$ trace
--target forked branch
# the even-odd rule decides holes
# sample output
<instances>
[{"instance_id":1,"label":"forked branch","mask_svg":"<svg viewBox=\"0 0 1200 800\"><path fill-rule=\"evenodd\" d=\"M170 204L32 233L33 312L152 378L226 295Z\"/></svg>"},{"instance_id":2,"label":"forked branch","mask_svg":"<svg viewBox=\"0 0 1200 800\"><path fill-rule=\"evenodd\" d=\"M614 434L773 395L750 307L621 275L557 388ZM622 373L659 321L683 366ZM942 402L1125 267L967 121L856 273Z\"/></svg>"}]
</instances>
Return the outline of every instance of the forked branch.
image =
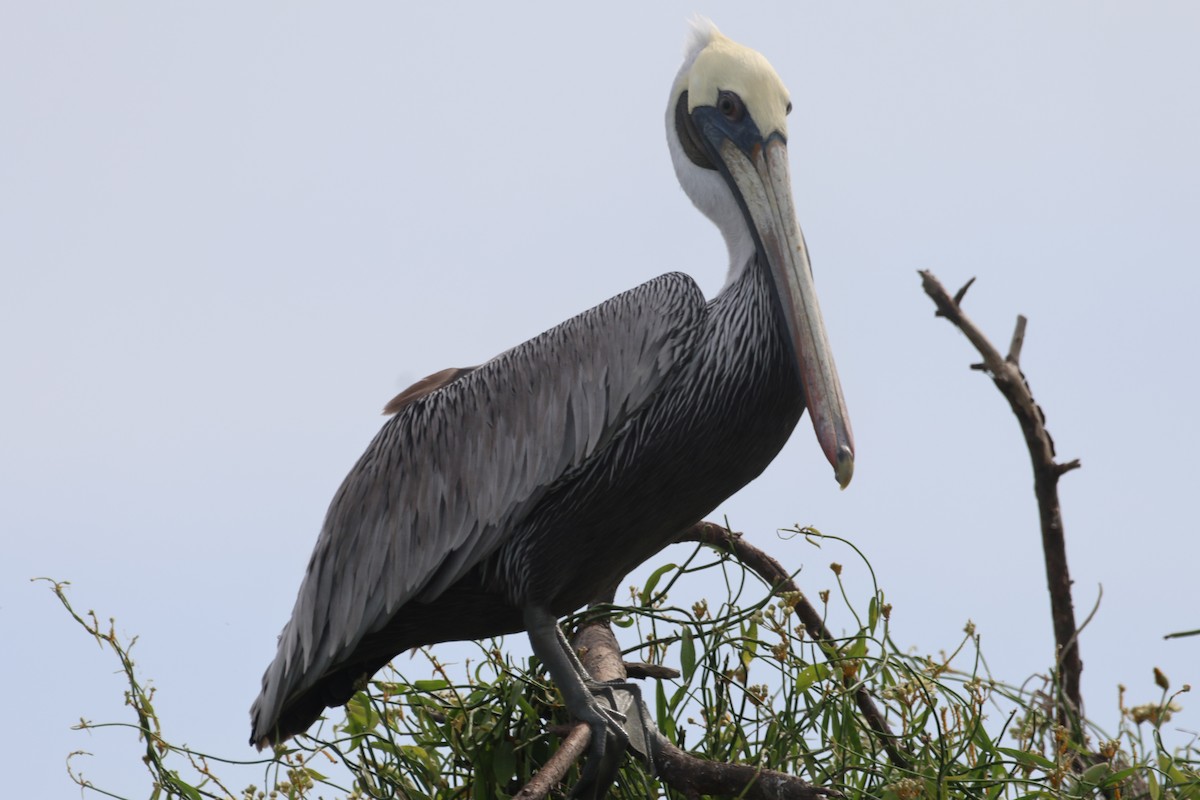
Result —
<instances>
[{"instance_id":1,"label":"forked branch","mask_svg":"<svg viewBox=\"0 0 1200 800\"><path fill-rule=\"evenodd\" d=\"M1058 720L1071 731L1075 743L1082 745L1080 678L1082 664L1079 653L1061 510L1057 490L1058 478L1081 465L1078 460L1061 463L1056 461L1053 441L1045 426L1045 415L1034 399L1027 380L1019 366L1020 353L1024 343L1026 319L1019 315L1007 357L1002 355L962 311L961 302L973 278L953 298L931 272L920 271L923 287L937 307L936 315L946 318L965 335L983 358L983 362L971 367L987 373L1008 402L1021 427L1032 462L1059 665Z\"/></svg>"}]
</instances>

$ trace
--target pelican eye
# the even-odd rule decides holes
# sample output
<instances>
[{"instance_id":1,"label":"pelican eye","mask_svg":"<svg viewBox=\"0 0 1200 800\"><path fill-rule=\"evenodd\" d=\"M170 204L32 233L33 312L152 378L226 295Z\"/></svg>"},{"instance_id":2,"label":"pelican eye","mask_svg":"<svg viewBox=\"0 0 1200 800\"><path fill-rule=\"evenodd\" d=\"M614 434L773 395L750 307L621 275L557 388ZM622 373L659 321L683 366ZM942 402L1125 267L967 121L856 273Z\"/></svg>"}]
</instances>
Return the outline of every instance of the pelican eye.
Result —
<instances>
[{"instance_id":1,"label":"pelican eye","mask_svg":"<svg viewBox=\"0 0 1200 800\"><path fill-rule=\"evenodd\" d=\"M744 118L746 109L742 99L735 93L728 91L721 91L718 96L717 107L718 111L729 121L735 123L739 122Z\"/></svg>"}]
</instances>

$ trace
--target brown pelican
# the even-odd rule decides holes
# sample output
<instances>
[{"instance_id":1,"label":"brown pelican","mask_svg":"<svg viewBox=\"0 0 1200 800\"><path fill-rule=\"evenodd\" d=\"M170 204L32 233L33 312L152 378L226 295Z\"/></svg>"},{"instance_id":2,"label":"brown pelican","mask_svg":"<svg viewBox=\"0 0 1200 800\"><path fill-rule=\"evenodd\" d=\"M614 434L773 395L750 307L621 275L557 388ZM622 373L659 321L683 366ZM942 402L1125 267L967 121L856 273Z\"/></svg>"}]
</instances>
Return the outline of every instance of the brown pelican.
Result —
<instances>
[{"instance_id":1,"label":"brown pelican","mask_svg":"<svg viewBox=\"0 0 1200 800\"><path fill-rule=\"evenodd\" d=\"M731 259L727 284L708 302L690 277L669 273L604 302L478 367L446 370L423 380L387 405L391 416L333 497L294 607L252 710L252 742L260 748L306 730L326 708L345 703L360 683L405 649L444 641L478 639L525 630L573 715L593 727L590 766L602 756L613 717L593 696L595 686L564 639L556 619L591 601L764 470L782 448L806 407L839 484L846 486L853 471L853 438L812 283L808 253L793 210L786 148L789 93L763 56L697 24L670 96L666 119L668 145L680 183L691 199L723 232Z\"/></svg>"}]
</instances>

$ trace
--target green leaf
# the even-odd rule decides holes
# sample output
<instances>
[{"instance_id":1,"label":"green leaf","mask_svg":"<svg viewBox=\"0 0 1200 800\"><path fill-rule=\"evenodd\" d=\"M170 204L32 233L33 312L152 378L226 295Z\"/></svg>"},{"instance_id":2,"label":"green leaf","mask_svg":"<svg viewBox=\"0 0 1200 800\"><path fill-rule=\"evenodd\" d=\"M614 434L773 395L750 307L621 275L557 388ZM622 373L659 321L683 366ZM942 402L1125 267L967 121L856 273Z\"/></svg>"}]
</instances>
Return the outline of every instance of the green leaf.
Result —
<instances>
[{"instance_id":1,"label":"green leaf","mask_svg":"<svg viewBox=\"0 0 1200 800\"><path fill-rule=\"evenodd\" d=\"M662 681L656 681L656 714L658 726L664 735L671 741L675 741L676 729L675 720L669 710L663 683Z\"/></svg>"},{"instance_id":2,"label":"green leaf","mask_svg":"<svg viewBox=\"0 0 1200 800\"><path fill-rule=\"evenodd\" d=\"M986 753L992 755L996 754L996 746L983 725L979 725L976 729L972 738L975 744L979 747Z\"/></svg>"},{"instance_id":3,"label":"green leaf","mask_svg":"<svg viewBox=\"0 0 1200 800\"><path fill-rule=\"evenodd\" d=\"M511 741L503 740L493 748L492 768L497 784L505 787L515 772L515 755Z\"/></svg>"},{"instance_id":4,"label":"green leaf","mask_svg":"<svg viewBox=\"0 0 1200 800\"><path fill-rule=\"evenodd\" d=\"M368 745L371 749L381 751L393 756L395 756L399 754L395 745L388 741L384 740L371 740Z\"/></svg>"},{"instance_id":5,"label":"green leaf","mask_svg":"<svg viewBox=\"0 0 1200 800\"><path fill-rule=\"evenodd\" d=\"M740 656L743 666L748 669L757 652L758 623L752 618L748 625L744 629Z\"/></svg>"},{"instance_id":6,"label":"green leaf","mask_svg":"<svg viewBox=\"0 0 1200 800\"><path fill-rule=\"evenodd\" d=\"M1052 771L1056 768L1054 762L1039 754L1024 750L1002 747L997 747L997 751L1014 759L1023 766L1036 767Z\"/></svg>"},{"instance_id":7,"label":"green leaf","mask_svg":"<svg viewBox=\"0 0 1200 800\"><path fill-rule=\"evenodd\" d=\"M444 679L426 679L424 680L417 680L412 683L413 687L418 691L427 692L433 692L443 690L449 688L450 682Z\"/></svg>"},{"instance_id":8,"label":"green leaf","mask_svg":"<svg viewBox=\"0 0 1200 800\"><path fill-rule=\"evenodd\" d=\"M829 676L830 670L827 664L823 663L817 663L808 665L796 673L795 682L795 688L797 692L802 692L817 682L826 680Z\"/></svg>"},{"instance_id":9,"label":"green leaf","mask_svg":"<svg viewBox=\"0 0 1200 800\"><path fill-rule=\"evenodd\" d=\"M648 579L640 594L640 601L642 606L649 606L652 598L654 590L657 585L665 574L678 568L674 563L669 563L654 571Z\"/></svg>"},{"instance_id":10,"label":"green leaf","mask_svg":"<svg viewBox=\"0 0 1200 800\"><path fill-rule=\"evenodd\" d=\"M515 706L526 719L533 720L538 718L537 712L527 700L520 684L514 684L511 689L509 695L509 707Z\"/></svg>"},{"instance_id":11,"label":"green leaf","mask_svg":"<svg viewBox=\"0 0 1200 800\"><path fill-rule=\"evenodd\" d=\"M877 598L873 596L870 600L868 614L868 628L873 634L876 628L879 616L879 610Z\"/></svg>"},{"instance_id":12,"label":"green leaf","mask_svg":"<svg viewBox=\"0 0 1200 800\"><path fill-rule=\"evenodd\" d=\"M1200 795L1200 775L1194 772L1186 773L1178 768L1179 761L1164 753L1159 754L1159 765L1168 780L1168 784L1173 790L1173 796L1179 800L1192 800Z\"/></svg>"},{"instance_id":13,"label":"green leaf","mask_svg":"<svg viewBox=\"0 0 1200 800\"><path fill-rule=\"evenodd\" d=\"M1139 765L1135 765L1113 773L1106 778L1104 784L1110 786L1118 784L1135 773L1145 768Z\"/></svg>"},{"instance_id":14,"label":"green leaf","mask_svg":"<svg viewBox=\"0 0 1200 800\"><path fill-rule=\"evenodd\" d=\"M360 691L355 694L345 706L346 716L345 731L352 736L362 734L374 727L372 719L374 713L367 695Z\"/></svg>"},{"instance_id":15,"label":"green leaf","mask_svg":"<svg viewBox=\"0 0 1200 800\"><path fill-rule=\"evenodd\" d=\"M1175 632L1164 635L1164 639L1187 637L1200 635L1200 629L1187 631Z\"/></svg>"},{"instance_id":16,"label":"green leaf","mask_svg":"<svg viewBox=\"0 0 1200 800\"><path fill-rule=\"evenodd\" d=\"M671 696L668 702L668 708L673 714L679 707L680 703L684 701L687 698L688 686L685 684L679 686Z\"/></svg>"},{"instance_id":17,"label":"green leaf","mask_svg":"<svg viewBox=\"0 0 1200 800\"><path fill-rule=\"evenodd\" d=\"M169 773L173 787L189 800L203 800L202 796L197 788L181 780L176 772L170 771Z\"/></svg>"},{"instance_id":18,"label":"green leaf","mask_svg":"<svg viewBox=\"0 0 1200 800\"><path fill-rule=\"evenodd\" d=\"M868 649L868 642L864 631L860 633L844 654L846 658L853 659L862 658L866 656Z\"/></svg>"},{"instance_id":19,"label":"green leaf","mask_svg":"<svg viewBox=\"0 0 1200 800\"><path fill-rule=\"evenodd\" d=\"M685 625L682 629L682 635L680 647L680 662L681 666L682 680L686 683L690 681L695 669L695 648L693 636L690 628Z\"/></svg>"},{"instance_id":20,"label":"green leaf","mask_svg":"<svg viewBox=\"0 0 1200 800\"><path fill-rule=\"evenodd\" d=\"M424 747L413 745L400 745L400 751L404 757L410 760L415 760L422 764L431 774L438 774L440 770L435 760Z\"/></svg>"},{"instance_id":21,"label":"green leaf","mask_svg":"<svg viewBox=\"0 0 1200 800\"><path fill-rule=\"evenodd\" d=\"M1106 782L1112 771L1108 763L1103 763L1094 764L1085 770L1080 777L1082 781L1093 785L1098 786Z\"/></svg>"}]
</instances>

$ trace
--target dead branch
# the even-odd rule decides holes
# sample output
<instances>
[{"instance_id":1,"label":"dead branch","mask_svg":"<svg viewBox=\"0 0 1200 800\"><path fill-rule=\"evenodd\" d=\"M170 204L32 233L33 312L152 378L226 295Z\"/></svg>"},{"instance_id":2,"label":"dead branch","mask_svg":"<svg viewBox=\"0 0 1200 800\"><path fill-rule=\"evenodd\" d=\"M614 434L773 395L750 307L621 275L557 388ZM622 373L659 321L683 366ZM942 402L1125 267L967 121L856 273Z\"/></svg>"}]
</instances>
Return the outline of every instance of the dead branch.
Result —
<instances>
[{"instance_id":1,"label":"dead branch","mask_svg":"<svg viewBox=\"0 0 1200 800\"><path fill-rule=\"evenodd\" d=\"M628 677L632 679L678 679L681 675L680 671L666 666L641 662L633 662L625 661L624 664Z\"/></svg>"},{"instance_id":2,"label":"dead branch","mask_svg":"<svg viewBox=\"0 0 1200 800\"><path fill-rule=\"evenodd\" d=\"M664 782L689 797L722 796L745 798L749 800L815 800L819 798L842 797L838 791L813 786L791 775L751 766L720 763L698 758L678 749L658 733L654 762L659 776Z\"/></svg>"},{"instance_id":3,"label":"dead branch","mask_svg":"<svg viewBox=\"0 0 1200 800\"><path fill-rule=\"evenodd\" d=\"M1021 427L1032 462L1052 611L1053 626L1058 651L1060 692L1058 711L1059 722L1071 730L1075 742L1082 746L1080 678L1082 664L1079 653L1061 510L1057 492L1058 478L1081 465L1078 460L1061 463L1056 461L1053 441L1045 426L1045 415L1034 399L1027 381L1018 364L1025 335L1025 317L1019 316L1007 357L1003 357L984 335L962 311L960 305L966 286L953 299L930 271L920 271L923 287L937 307L936 315L946 318L965 335L983 358L983 364L972 366L988 373L1009 404Z\"/></svg>"},{"instance_id":4,"label":"dead branch","mask_svg":"<svg viewBox=\"0 0 1200 800\"><path fill-rule=\"evenodd\" d=\"M832 665L841 656L831 634L825 626L822 615L799 589L789 573L773 558L747 541L741 534L711 522L700 522L677 537L675 542L697 542L734 555L740 562L752 570L779 593L785 592L800 597L793 609L811 637L818 643ZM892 732L870 693L861 685L855 689L855 698L861 712L895 766L906 769L910 766L909 758L897 745L898 739ZM848 687L853 686L853 678L845 677L844 684Z\"/></svg>"}]
</instances>

